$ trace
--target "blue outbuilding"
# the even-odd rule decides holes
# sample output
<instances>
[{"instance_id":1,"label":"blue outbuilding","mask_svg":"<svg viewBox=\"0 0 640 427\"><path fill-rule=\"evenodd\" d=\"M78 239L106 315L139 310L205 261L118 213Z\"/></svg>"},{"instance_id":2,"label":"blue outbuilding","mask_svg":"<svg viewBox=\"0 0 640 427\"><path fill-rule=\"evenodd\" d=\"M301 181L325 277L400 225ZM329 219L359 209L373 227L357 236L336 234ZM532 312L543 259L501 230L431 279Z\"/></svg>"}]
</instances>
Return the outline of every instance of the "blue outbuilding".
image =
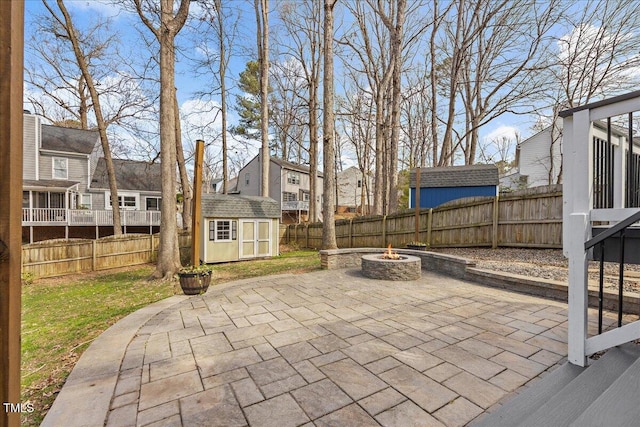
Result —
<instances>
[{"instance_id":1,"label":"blue outbuilding","mask_svg":"<svg viewBox=\"0 0 640 427\"><path fill-rule=\"evenodd\" d=\"M452 200L468 197L487 196L498 196L499 178L498 168L494 165L468 165L466 166L459 166L424 168L420 168L420 208L433 208ZM410 173L410 187L409 208L415 208L416 188L416 169Z\"/></svg>"}]
</instances>

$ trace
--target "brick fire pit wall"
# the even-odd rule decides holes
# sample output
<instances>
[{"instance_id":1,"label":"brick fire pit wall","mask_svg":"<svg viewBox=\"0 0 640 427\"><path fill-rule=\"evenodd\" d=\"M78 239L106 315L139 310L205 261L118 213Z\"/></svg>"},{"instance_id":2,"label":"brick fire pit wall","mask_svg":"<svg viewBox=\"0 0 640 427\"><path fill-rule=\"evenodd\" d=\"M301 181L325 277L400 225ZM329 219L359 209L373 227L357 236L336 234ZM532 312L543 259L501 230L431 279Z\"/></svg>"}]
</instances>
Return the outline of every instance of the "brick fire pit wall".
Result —
<instances>
[{"instance_id":1,"label":"brick fire pit wall","mask_svg":"<svg viewBox=\"0 0 640 427\"><path fill-rule=\"evenodd\" d=\"M394 251L401 255L410 255L421 259L421 269L433 271L458 278L465 278L468 267L475 267L475 263L469 260L445 254L405 249L394 249ZM349 248L345 249L320 250L321 265L323 269L331 269L354 268L361 267L361 257L368 254L375 254L380 255L384 252L385 248Z\"/></svg>"},{"instance_id":2,"label":"brick fire pit wall","mask_svg":"<svg viewBox=\"0 0 640 427\"><path fill-rule=\"evenodd\" d=\"M400 259L384 259L378 254L370 254L362 256L361 262L362 272L365 277L382 280L405 281L416 280L421 277L421 259L413 256L400 256Z\"/></svg>"}]
</instances>

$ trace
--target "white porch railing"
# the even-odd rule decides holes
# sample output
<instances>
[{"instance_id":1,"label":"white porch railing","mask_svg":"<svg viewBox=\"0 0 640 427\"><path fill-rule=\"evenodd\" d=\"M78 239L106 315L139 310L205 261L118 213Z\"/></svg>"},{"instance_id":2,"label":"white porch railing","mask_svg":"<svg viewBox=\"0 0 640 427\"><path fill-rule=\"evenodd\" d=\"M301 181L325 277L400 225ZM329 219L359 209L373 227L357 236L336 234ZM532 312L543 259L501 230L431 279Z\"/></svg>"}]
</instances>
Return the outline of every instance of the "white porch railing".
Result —
<instances>
[{"instance_id":1,"label":"white porch railing","mask_svg":"<svg viewBox=\"0 0 640 427\"><path fill-rule=\"evenodd\" d=\"M23 208L22 221L24 226L35 225L70 226L108 226L113 225L113 212L110 210L79 210L59 208ZM133 211L123 210L121 213L121 222L123 226L148 226L152 225L159 226L161 217L160 211Z\"/></svg>"},{"instance_id":2,"label":"white porch railing","mask_svg":"<svg viewBox=\"0 0 640 427\"><path fill-rule=\"evenodd\" d=\"M292 211L308 211L309 209L309 202L307 201L283 201L282 204L282 210L285 211L291 210Z\"/></svg>"},{"instance_id":3,"label":"white porch railing","mask_svg":"<svg viewBox=\"0 0 640 427\"><path fill-rule=\"evenodd\" d=\"M588 335L588 263L593 254L592 228L595 222L599 226L612 227L620 223L619 228L627 227L636 220L631 217L640 211L637 201L638 169L634 164L638 149L633 147L633 113L640 110L640 91L561 112L564 121L563 130L563 238L564 252L569 260L569 293L568 358L571 363L585 367L589 355L640 338L640 320L622 325L622 289L618 300L619 317L618 328L592 336ZM607 122L606 150L601 149L602 138L595 144L593 124L596 120ZM611 128L612 118L620 118L630 129L625 137L617 137L615 144ZM625 258L623 249L619 250L621 277L618 285L622 288ZM601 198L604 186L610 197ZM600 303L599 322L601 326L602 303ZM618 234L621 241L624 248L624 234ZM601 244L600 251L604 253L606 246ZM602 302L602 289L599 298ZM600 278L602 284L602 272Z\"/></svg>"}]
</instances>

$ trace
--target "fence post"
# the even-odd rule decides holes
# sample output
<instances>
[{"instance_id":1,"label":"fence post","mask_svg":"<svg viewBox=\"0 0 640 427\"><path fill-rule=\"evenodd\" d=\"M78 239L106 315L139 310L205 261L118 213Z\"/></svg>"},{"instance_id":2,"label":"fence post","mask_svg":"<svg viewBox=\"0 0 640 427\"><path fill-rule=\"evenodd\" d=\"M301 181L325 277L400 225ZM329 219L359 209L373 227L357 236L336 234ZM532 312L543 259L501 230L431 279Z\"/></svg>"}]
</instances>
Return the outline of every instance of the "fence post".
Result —
<instances>
[{"instance_id":1,"label":"fence post","mask_svg":"<svg viewBox=\"0 0 640 427\"><path fill-rule=\"evenodd\" d=\"M96 271L96 265L97 257L96 252L97 246L97 242L96 240L92 240L92 271Z\"/></svg>"},{"instance_id":2,"label":"fence post","mask_svg":"<svg viewBox=\"0 0 640 427\"><path fill-rule=\"evenodd\" d=\"M150 247L149 258L149 262L153 262L154 243L154 239L153 234L150 234Z\"/></svg>"},{"instance_id":3,"label":"fence post","mask_svg":"<svg viewBox=\"0 0 640 427\"><path fill-rule=\"evenodd\" d=\"M431 246L432 230L432 224L433 208L429 208L427 222L427 237L426 241L427 245L430 249Z\"/></svg>"},{"instance_id":4,"label":"fence post","mask_svg":"<svg viewBox=\"0 0 640 427\"><path fill-rule=\"evenodd\" d=\"M353 218L350 218L349 223L349 248L353 248L353 232L352 228L353 224Z\"/></svg>"},{"instance_id":5,"label":"fence post","mask_svg":"<svg viewBox=\"0 0 640 427\"><path fill-rule=\"evenodd\" d=\"M382 247L386 247L387 246L386 239L386 215L383 215L382 222Z\"/></svg>"},{"instance_id":6,"label":"fence post","mask_svg":"<svg viewBox=\"0 0 640 427\"><path fill-rule=\"evenodd\" d=\"M305 232L306 237L305 244L305 248L309 248L309 223L307 223L306 226L306 234Z\"/></svg>"},{"instance_id":7,"label":"fence post","mask_svg":"<svg viewBox=\"0 0 640 427\"><path fill-rule=\"evenodd\" d=\"M499 195L496 195L493 202L493 217L492 240L492 247L493 249L497 248L498 244L498 230L499 208Z\"/></svg>"}]
</instances>

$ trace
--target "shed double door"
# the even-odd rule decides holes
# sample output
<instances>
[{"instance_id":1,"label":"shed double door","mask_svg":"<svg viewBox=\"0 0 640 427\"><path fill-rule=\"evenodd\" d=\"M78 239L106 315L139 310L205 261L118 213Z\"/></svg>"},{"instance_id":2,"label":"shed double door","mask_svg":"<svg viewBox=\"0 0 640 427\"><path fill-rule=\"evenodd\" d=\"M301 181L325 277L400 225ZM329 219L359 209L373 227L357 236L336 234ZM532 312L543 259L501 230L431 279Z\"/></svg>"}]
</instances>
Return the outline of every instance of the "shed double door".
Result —
<instances>
[{"instance_id":1,"label":"shed double door","mask_svg":"<svg viewBox=\"0 0 640 427\"><path fill-rule=\"evenodd\" d=\"M240 219L240 258L249 258L269 256L271 255L271 221L267 220L244 220Z\"/></svg>"}]
</instances>

